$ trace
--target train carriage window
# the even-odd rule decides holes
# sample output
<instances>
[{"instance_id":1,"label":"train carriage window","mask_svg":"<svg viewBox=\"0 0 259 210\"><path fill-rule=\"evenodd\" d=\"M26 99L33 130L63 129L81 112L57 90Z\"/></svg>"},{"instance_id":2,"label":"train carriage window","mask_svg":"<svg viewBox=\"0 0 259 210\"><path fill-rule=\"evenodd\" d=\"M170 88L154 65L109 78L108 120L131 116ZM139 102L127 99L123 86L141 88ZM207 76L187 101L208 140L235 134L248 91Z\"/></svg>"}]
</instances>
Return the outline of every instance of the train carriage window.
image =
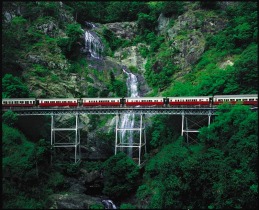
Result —
<instances>
[{"instance_id":1,"label":"train carriage window","mask_svg":"<svg viewBox=\"0 0 259 210\"><path fill-rule=\"evenodd\" d=\"M249 99L249 101L255 101L253 99Z\"/></svg>"}]
</instances>

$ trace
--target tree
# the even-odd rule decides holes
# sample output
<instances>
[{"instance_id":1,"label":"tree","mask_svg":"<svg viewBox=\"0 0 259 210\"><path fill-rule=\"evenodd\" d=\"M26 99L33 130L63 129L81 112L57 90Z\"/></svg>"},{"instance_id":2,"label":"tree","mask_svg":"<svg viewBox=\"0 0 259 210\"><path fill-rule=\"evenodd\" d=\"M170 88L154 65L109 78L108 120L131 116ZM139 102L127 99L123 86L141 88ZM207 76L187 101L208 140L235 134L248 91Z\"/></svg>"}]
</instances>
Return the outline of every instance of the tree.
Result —
<instances>
[{"instance_id":1,"label":"tree","mask_svg":"<svg viewBox=\"0 0 259 210\"><path fill-rule=\"evenodd\" d=\"M210 172L210 175L206 177L206 182L209 185L203 189L205 194L203 196L207 201L210 208L254 208L258 207L257 197L258 191L254 187L258 187L257 176L258 136L258 122L257 113L250 110L248 106L237 105L233 106L229 105L221 105L219 109L218 115L213 123L209 127L200 129L199 138L202 143L204 143L207 149L201 157L200 161L201 165L200 172L204 171ZM197 182L201 183L205 183L202 177L198 177ZM217 153L218 158L210 156L214 153ZM218 170L211 173L216 167Z\"/></svg>"},{"instance_id":2,"label":"tree","mask_svg":"<svg viewBox=\"0 0 259 210\"><path fill-rule=\"evenodd\" d=\"M64 54L68 58L72 58L79 53L78 48L80 48L80 46L78 43L83 33L84 33L80 25L78 24L68 24L66 27L66 33L68 37L69 38L61 38L58 40L58 44L59 46L62 50Z\"/></svg>"},{"instance_id":3,"label":"tree","mask_svg":"<svg viewBox=\"0 0 259 210\"><path fill-rule=\"evenodd\" d=\"M16 114L11 110L6 111L2 116L2 120L4 124L5 123L10 126L12 126L17 122L18 118Z\"/></svg>"},{"instance_id":4,"label":"tree","mask_svg":"<svg viewBox=\"0 0 259 210\"><path fill-rule=\"evenodd\" d=\"M2 97L5 98L23 98L21 97L27 98L32 96L27 86L22 82L20 78L16 77L11 74L5 74L3 78L2 79Z\"/></svg>"},{"instance_id":5,"label":"tree","mask_svg":"<svg viewBox=\"0 0 259 210\"><path fill-rule=\"evenodd\" d=\"M107 160L104 163L104 174L103 172L104 180L104 186L103 193L107 195L113 199L113 198L117 199L118 198L123 198L128 195L135 190L139 183L139 181L138 183L140 173L139 168L135 162L123 152L119 152L118 154L111 157Z\"/></svg>"},{"instance_id":6,"label":"tree","mask_svg":"<svg viewBox=\"0 0 259 210\"><path fill-rule=\"evenodd\" d=\"M253 43L247 47L242 53L239 58L235 63L228 79L228 84L227 82L225 93L231 94L235 94L239 93L244 94L257 93L258 91L257 87L258 81L258 48L257 44ZM232 87L237 87L234 92L230 92L230 90L234 88Z\"/></svg>"}]
</instances>

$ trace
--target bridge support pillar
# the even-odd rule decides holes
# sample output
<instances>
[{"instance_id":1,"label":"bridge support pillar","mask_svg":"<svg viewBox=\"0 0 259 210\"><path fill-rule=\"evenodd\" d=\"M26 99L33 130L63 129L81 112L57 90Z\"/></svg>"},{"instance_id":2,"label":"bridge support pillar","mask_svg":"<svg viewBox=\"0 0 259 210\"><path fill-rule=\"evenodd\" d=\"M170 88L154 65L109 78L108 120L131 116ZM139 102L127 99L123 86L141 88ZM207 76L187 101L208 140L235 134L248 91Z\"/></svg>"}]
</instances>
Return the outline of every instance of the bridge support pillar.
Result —
<instances>
[{"instance_id":1,"label":"bridge support pillar","mask_svg":"<svg viewBox=\"0 0 259 210\"><path fill-rule=\"evenodd\" d=\"M120 114L117 114L116 117L115 148L115 156L119 150L120 151L124 152L130 156L134 161L138 163L139 166L142 166L144 163L144 155L146 152L146 137L145 122L145 118L144 114L140 114L139 119L139 126L134 128L120 128L119 124L120 120ZM124 131L125 135L121 135Z\"/></svg>"},{"instance_id":2,"label":"bridge support pillar","mask_svg":"<svg viewBox=\"0 0 259 210\"><path fill-rule=\"evenodd\" d=\"M211 113L209 113L206 115L188 115L184 113L182 113L182 125L181 136L184 136L187 144L198 143L197 140L197 134L195 138L195 134L199 133L199 129L202 127L207 126L209 126L211 122Z\"/></svg>"},{"instance_id":3,"label":"bridge support pillar","mask_svg":"<svg viewBox=\"0 0 259 210\"><path fill-rule=\"evenodd\" d=\"M57 116L52 114L51 117L51 147L54 153L51 158L51 161L53 161L53 156L58 159L67 160L71 161L71 158L75 164L76 163L80 161L81 159L80 136L80 131L81 127L79 125L79 115L77 114L71 118L67 119L62 119L62 123L61 120L57 118L62 116ZM72 125L71 124L75 123L75 125L70 126Z\"/></svg>"}]
</instances>

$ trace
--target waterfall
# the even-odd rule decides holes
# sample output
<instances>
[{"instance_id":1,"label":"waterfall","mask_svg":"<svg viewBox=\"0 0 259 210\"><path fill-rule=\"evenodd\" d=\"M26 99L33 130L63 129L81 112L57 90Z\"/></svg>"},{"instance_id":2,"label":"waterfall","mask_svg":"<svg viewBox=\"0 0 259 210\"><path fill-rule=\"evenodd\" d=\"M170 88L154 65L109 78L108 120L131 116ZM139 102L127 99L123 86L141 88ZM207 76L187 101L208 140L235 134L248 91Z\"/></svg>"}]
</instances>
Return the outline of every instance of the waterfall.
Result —
<instances>
[{"instance_id":1,"label":"waterfall","mask_svg":"<svg viewBox=\"0 0 259 210\"><path fill-rule=\"evenodd\" d=\"M138 84L137 77L133 74L126 71L124 67L123 70L123 72L127 74L128 78L127 77L127 82L128 96L131 97L139 97L138 90L137 85L138 87ZM134 128L135 116L135 114L123 114L120 126L121 128L125 128L130 129ZM132 130L128 131L126 130L122 130L121 134L121 138L123 142L128 142L129 146L132 146L133 142L133 132ZM128 149L128 154L131 158L132 156L132 147L130 147ZM127 141L126 141L126 137L129 140ZM129 135L126 135L126 131L127 133Z\"/></svg>"},{"instance_id":2,"label":"waterfall","mask_svg":"<svg viewBox=\"0 0 259 210\"><path fill-rule=\"evenodd\" d=\"M113 200L102 200L103 205L104 203L105 209L117 209L116 206L112 201Z\"/></svg>"},{"instance_id":3,"label":"waterfall","mask_svg":"<svg viewBox=\"0 0 259 210\"><path fill-rule=\"evenodd\" d=\"M87 22L85 22L87 28L85 32L84 39L85 37L85 46L83 50L84 52L88 54L89 57L97 59L101 59L104 47L100 39L94 31L92 31L93 28L97 28L96 27L93 23Z\"/></svg>"}]
</instances>

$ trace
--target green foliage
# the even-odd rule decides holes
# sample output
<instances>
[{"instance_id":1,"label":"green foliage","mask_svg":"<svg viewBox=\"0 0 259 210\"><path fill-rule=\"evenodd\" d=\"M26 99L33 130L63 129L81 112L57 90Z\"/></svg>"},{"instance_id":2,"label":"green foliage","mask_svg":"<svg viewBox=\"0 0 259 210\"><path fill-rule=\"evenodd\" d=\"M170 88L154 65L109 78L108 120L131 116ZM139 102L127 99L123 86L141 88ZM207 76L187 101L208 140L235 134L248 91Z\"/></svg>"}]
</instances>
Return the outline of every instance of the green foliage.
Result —
<instances>
[{"instance_id":1,"label":"green foliage","mask_svg":"<svg viewBox=\"0 0 259 210\"><path fill-rule=\"evenodd\" d=\"M79 174L79 166L80 166L77 162L76 164L74 163L70 164L66 164L65 168L65 172L68 176L75 177Z\"/></svg>"},{"instance_id":2,"label":"green foliage","mask_svg":"<svg viewBox=\"0 0 259 210\"><path fill-rule=\"evenodd\" d=\"M102 162L100 161L84 161L82 164L82 168L83 168L88 171L90 171L101 170L102 166Z\"/></svg>"},{"instance_id":3,"label":"green foliage","mask_svg":"<svg viewBox=\"0 0 259 210\"><path fill-rule=\"evenodd\" d=\"M131 73L137 74L138 72L138 71L137 67L131 65L131 66L128 67Z\"/></svg>"},{"instance_id":4,"label":"green foliage","mask_svg":"<svg viewBox=\"0 0 259 210\"><path fill-rule=\"evenodd\" d=\"M207 155L211 153L210 151L216 151L220 152L220 157L219 161L220 165L215 166L221 170L217 172L217 179L212 181L207 181L217 193L210 194L215 191L204 192L208 194L206 199L210 200L210 205L214 206L214 208L253 208L257 206L256 198L257 194L252 187L257 185L256 168L257 151L258 147L257 143L258 139L258 121L257 114L253 112L246 106L237 105L233 107L229 105L222 105L219 110L219 114L209 128L202 128L200 131L199 137L208 149ZM202 162L207 164L207 170L211 170L216 167L210 165L215 162L215 157L208 156L209 157L204 156ZM216 176L212 172L211 176Z\"/></svg>"},{"instance_id":5,"label":"green foliage","mask_svg":"<svg viewBox=\"0 0 259 210\"><path fill-rule=\"evenodd\" d=\"M182 82L178 81L180 82L175 82L172 86L165 91L163 92L163 96L168 96L166 97L175 96L192 96L197 95L198 88L199 87L192 84L192 83L188 81Z\"/></svg>"},{"instance_id":6,"label":"green foliage","mask_svg":"<svg viewBox=\"0 0 259 210\"><path fill-rule=\"evenodd\" d=\"M227 208L253 208L258 207L256 196L258 192L255 188L258 186L256 173L257 163L258 120L257 113L252 111L247 106L235 105L237 106L223 105L219 107L218 115L210 126L200 129L198 144L193 146L185 147L183 143L184 138L179 138L176 142L166 145L153 157L147 163L144 174L145 183L138 188L137 195L139 201L139 205L145 208L158 208L162 209L167 208L214 208L218 209Z\"/></svg>"},{"instance_id":7,"label":"green foliage","mask_svg":"<svg viewBox=\"0 0 259 210\"><path fill-rule=\"evenodd\" d=\"M98 89L92 86L88 86L87 90L88 92L88 97L94 97L92 98L97 97L98 97Z\"/></svg>"},{"instance_id":8,"label":"green foliage","mask_svg":"<svg viewBox=\"0 0 259 210\"><path fill-rule=\"evenodd\" d=\"M164 5L161 11L165 16L166 17L171 17L173 15L178 15L178 16L182 14L184 11L184 2L180 1L168 1L164 2Z\"/></svg>"},{"instance_id":9,"label":"green foliage","mask_svg":"<svg viewBox=\"0 0 259 210\"><path fill-rule=\"evenodd\" d=\"M48 186L52 189L53 189L54 193L56 191L58 191L64 187L64 177L61 173L57 172L54 172L50 174L50 177L48 182Z\"/></svg>"},{"instance_id":10,"label":"green foliage","mask_svg":"<svg viewBox=\"0 0 259 210\"><path fill-rule=\"evenodd\" d=\"M120 209L137 209L137 207L129 203L124 203L120 205Z\"/></svg>"},{"instance_id":11,"label":"green foliage","mask_svg":"<svg viewBox=\"0 0 259 210\"><path fill-rule=\"evenodd\" d=\"M124 153L123 152L119 152L118 154L111 157L107 160L104 163L104 174L103 172L104 180L104 186L103 193L107 195L112 198L122 198L128 195L135 190L138 185L139 173L139 169L135 162Z\"/></svg>"},{"instance_id":12,"label":"green foliage","mask_svg":"<svg viewBox=\"0 0 259 210\"><path fill-rule=\"evenodd\" d=\"M202 1L200 2L201 8L206 9L211 9L209 10L214 9L218 9L219 7L218 6L218 2L214 1L216 2L210 1Z\"/></svg>"},{"instance_id":13,"label":"green foliage","mask_svg":"<svg viewBox=\"0 0 259 210\"><path fill-rule=\"evenodd\" d=\"M27 98L32 96L27 86L22 82L20 78L16 77L11 74L5 74L3 78L2 79L2 97L5 98Z\"/></svg>"},{"instance_id":14,"label":"green foliage","mask_svg":"<svg viewBox=\"0 0 259 210\"><path fill-rule=\"evenodd\" d=\"M116 2L111 2L108 4L107 11L107 16L104 21L111 22L131 21L135 21L137 19L137 15L141 12L149 11L146 3L144 2L131 2L123 1L125 2L120 2L114 1Z\"/></svg>"},{"instance_id":15,"label":"green foliage","mask_svg":"<svg viewBox=\"0 0 259 210\"><path fill-rule=\"evenodd\" d=\"M101 204L93 204L89 206L89 209L104 209L104 206Z\"/></svg>"},{"instance_id":16,"label":"green foliage","mask_svg":"<svg viewBox=\"0 0 259 210\"><path fill-rule=\"evenodd\" d=\"M140 33L141 34L145 36L146 35L152 31L153 31L155 26L156 26L156 21L157 21L155 17L151 15L143 13L139 12L141 13L138 13L138 19L137 21L138 29Z\"/></svg>"},{"instance_id":17,"label":"green foliage","mask_svg":"<svg viewBox=\"0 0 259 210\"><path fill-rule=\"evenodd\" d=\"M112 49L110 50L114 51L120 47L121 47L122 43L123 45L123 40L116 37L116 35L110 30L106 28L104 28L103 31L103 37L107 40L108 46Z\"/></svg>"},{"instance_id":18,"label":"green foliage","mask_svg":"<svg viewBox=\"0 0 259 210\"><path fill-rule=\"evenodd\" d=\"M149 49L145 46L140 46L138 50L142 57L145 58L147 57L149 53Z\"/></svg>"},{"instance_id":19,"label":"green foliage","mask_svg":"<svg viewBox=\"0 0 259 210\"><path fill-rule=\"evenodd\" d=\"M12 126L17 122L18 118L16 114L11 110L9 110L5 112L4 113L2 116L2 122L10 126Z\"/></svg>"},{"instance_id":20,"label":"green foliage","mask_svg":"<svg viewBox=\"0 0 259 210\"><path fill-rule=\"evenodd\" d=\"M66 27L66 33L68 37L69 38L59 38L57 44L58 42L58 45L62 50L63 53L67 58L72 59L78 56L79 52L78 48L80 48L79 44L78 43L83 33L83 31L80 24L68 24Z\"/></svg>"},{"instance_id":21,"label":"green foliage","mask_svg":"<svg viewBox=\"0 0 259 210\"><path fill-rule=\"evenodd\" d=\"M126 82L124 82L120 80L116 79L114 74L111 70L110 75L110 84L109 89L110 91L115 93L117 97L123 97L127 96L127 87L125 83Z\"/></svg>"},{"instance_id":22,"label":"green foliage","mask_svg":"<svg viewBox=\"0 0 259 210\"><path fill-rule=\"evenodd\" d=\"M98 2L63 2L67 5L73 9L73 12L76 19L79 23L83 24L85 20L96 22L104 23L111 22L135 21L137 18L137 14L140 12L148 12L148 5L144 2L129 2L125 1L121 2L102 2L96 1Z\"/></svg>"},{"instance_id":23,"label":"green foliage","mask_svg":"<svg viewBox=\"0 0 259 210\"><path fill-rule=\"evenodd\" d=\"M239 49L244 49L252 42L256 42L257 36L257 7L255 2L241 2L237 4L239 5L234 4L227 7L227 18L230 20L228 26L221 32L212 37L209 41L209 47L216 47L217 50L226 50L231 53L236 51Z\"/></svg>"},{"instance_id":24,"label":"green foliage","mask_svg":"<svg viewBox=\"0 0 259 210\"><path fill-rule=\"evenodd\" d=\"M157 87L161 90L162 90L169 86L171 82L171 77L176 70L177 70L177 66L174 66L170 61L170 59L168 59L167 54L161 55L162 57L161 59L157 58L151 57L153 58L148 59L145 67L146 71L145 72L145 77L148 83L151 87ZM167 56L167 60L166 58Z\"/></svg>"},{"instance_id":25,"label":"green foliage","mask_svg":"<svg viewBox=\"0 0 259 210\"><path fill-rule=\"evenodd\" d=\"M242 53L239 58L235 63L228 79L228 84L226 84L226 90L224 91L227 95L228 93L235 94L242 94L257 93L258 91L257 87L258 81L258 48L257 44L253 43L247 47Z\"/></svg>"}]
</instances>

